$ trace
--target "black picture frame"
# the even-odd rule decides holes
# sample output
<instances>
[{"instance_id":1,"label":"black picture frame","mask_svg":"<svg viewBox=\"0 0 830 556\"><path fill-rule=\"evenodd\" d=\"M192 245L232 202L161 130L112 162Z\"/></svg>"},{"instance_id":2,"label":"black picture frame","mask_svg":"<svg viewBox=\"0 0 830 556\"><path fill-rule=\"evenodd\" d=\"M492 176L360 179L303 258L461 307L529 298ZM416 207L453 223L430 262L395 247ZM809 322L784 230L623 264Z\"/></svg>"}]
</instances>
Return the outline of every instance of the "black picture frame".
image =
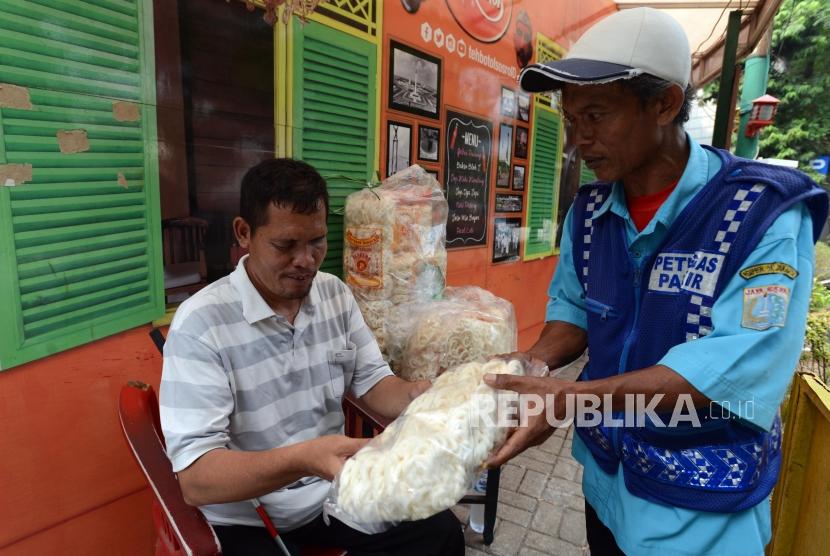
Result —
<instances>
[{"instance_id":1,"label":"black picture frame","mask_svg":"<svg viewBox=\"0 0 830 556\"><path fill-rule=\"evenodd\" d=\"M511 175L511 186L513 191L524 191L526 188L526 174L527 174L525 165L515 164Z\"/></svg>"},{"instance_id":2,"label":"black picture frame","mask_svg":"<svg viewBox=\"0 0 830 556\"><path fill-rule=\"evenodd\" d=\"M523 196L514 194L496 194L495 199L495 213L523 213Z\"/></svg>"},{"instance_id":3,"label":"black picture frame","mask_svg":"<svg viewBox=\"0 0 830 556\"><path fill-rule=\"evenodd\" d=\"M528 154L529 134L529 128L521 126L516 126L514 136L515 141L514 150L514 157L522 159L527 159Z\"/></svg>"},{"instance_id":4,"label":"black picture frame","mask_svg":"<svg viewBox=\"0 0 830 556\"><path fill-rule=\"evenodd\" d=\"M511 118L515 118L516 112L516 91L507 87L503 86L501 88L501 104L500 109L501 115Z\"/></svg>"},{"instance_id":5,"label":"black picture frame","mask_svg":"<svg viewBox=\"0 0 830 556\"><path fill-rule=\"evenodd\" d=\"M439 120L441 101L442 60L437 57L430 55L397 41L390 41L388 98L391 109Z\"/></svg>"},{"instance_id":6,"label":"black picture frame","mask_svg":"<svg viewBox=\"0 0 830 556\"><path fill-rule=\"evenodd\" d=\"M521 224L523 220L519 217L496 217L494 225L493 244L493 252L492 263L519 261L522 241L521 235L522 231Z\"/></svg>"},{"instance_id":7,"label":"black picture frame","mask_svg":"<svg viewBox=\"0 0 830 556\"><path fill-rule=\"evenodd\" d=\"M517 96L517 119L523 122L529 122L531 99L531 94L523 91L519 89Z\"/></svg>"},{"instance_id":8,"label":"black picture frame","mask_svg":"<svg viewBox=\"0 0 830 556\"><path fill-rule=\"evenodd\" d=\"M433 162L439 161L440 145L440 128L422 125L419 125L418 130L418 143L417 148L418 156L418 160Z\"/></svg>"},{"instance_id":9,"label":"black picture frame","mask_svg":"<svg viewBox=\"0 0 830 556\"><path fill-rule=\"evenodd\" d=\"M499 127L499 137L496 168L496 188L510 188L511 169L513 141L513 125L502 123Z\"/></svg>"},{"instance_id":10,"label":"black picture frame","mask_svg":"<svg viewBox=\"0 0 830 556\"><path fill-rule=\"evenodd\" d=\"M411 155L412 125L391 120L387 122L387 146L386 169L386 176L388 177L399 171L403 170L411 165Z\"/></svg>"}]
</instances>

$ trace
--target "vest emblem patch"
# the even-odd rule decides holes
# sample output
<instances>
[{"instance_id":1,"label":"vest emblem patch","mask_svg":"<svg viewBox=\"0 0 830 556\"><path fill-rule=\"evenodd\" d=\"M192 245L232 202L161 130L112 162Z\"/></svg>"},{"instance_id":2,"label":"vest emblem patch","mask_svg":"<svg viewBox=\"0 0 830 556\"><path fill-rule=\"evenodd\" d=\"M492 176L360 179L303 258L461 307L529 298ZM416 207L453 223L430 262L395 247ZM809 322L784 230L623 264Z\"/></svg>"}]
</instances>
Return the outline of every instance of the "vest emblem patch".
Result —
<instances>
[{"instance_id":1,"label":"vest emblem patch","mask_svg":"<svg viewBox=\"0 0 830 556\"><path fill-rule=\"evenodd\" d=\"M790 290L787 286L773 285L744 288L743 295L743 306L741 326L745 328L762 331L766 330L772 327L783 327L785 323L790 296Z\"/></svg>"},{"instance_id":2,"label":"vest emblem patch","mask_svg":"<svg viewBox=\"0 0 830 556\"><path fill-rule=\"evenodd\" d=\"M648 287L650 291L675 294L683 292L710 297L713 297L721 269L724 265L725 255L706 251L697 251L692 253L682 252L665 252L657 255L650 273Z\"/></svg>"}]
</instances>

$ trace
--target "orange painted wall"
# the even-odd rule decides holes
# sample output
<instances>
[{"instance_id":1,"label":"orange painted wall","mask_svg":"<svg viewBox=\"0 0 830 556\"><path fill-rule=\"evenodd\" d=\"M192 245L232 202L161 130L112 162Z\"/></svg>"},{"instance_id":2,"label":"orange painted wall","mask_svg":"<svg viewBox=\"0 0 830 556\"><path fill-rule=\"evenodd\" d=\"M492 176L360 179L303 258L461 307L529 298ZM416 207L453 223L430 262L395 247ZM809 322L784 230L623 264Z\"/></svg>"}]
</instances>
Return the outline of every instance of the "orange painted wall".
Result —
<instances>
[{"instance_id":1,"label":"orange painted wall","mask_svg":"<svg viewBox=\"0 0 830 556\"><path fill-rule=\"evenodd\" d=\"M506 32L500 40L486 44L472 38L459 24L445 0L422 1L417 12L410 15L398 0L384 3L383 59L381 88L380 167L385 173L387 165L388 121L412 125L411 160L430 170L438 170L440 182L444 179L444 148L436 164L417 159L417 126L421 124L441 128L441 144L445 142L445 109L449 108L490 121L493 128L487 246L451 249L448 261L448 285L477 285L511 301L517 312L520 349L526 349L534 343L543 326L548 284L555 268L558 256L525 262L492 263L495 194L495 165L499 123L527 126L532 131L533 113L529 124L500 115L501 86L518 91L515 77L498 72L446 48L446 37L452 35L456 40L463 39L469 48L474 47L504 65L519 70L514 42L514 34L519 13L524 11L529 18L535 47L536 33L541 33L566 49L592 23L616 10L615 4L607 0L504 0L504 6L510 6L511 20ZM441 103L438 120L389 108L389 60L391 39L442 60ZM435 40L425 41L420 31L426 22L433 32L439 28L445 37L443 47L436 46ZM469 15L477 12L476 2L472 0L450 0L456 6L463 6ZM522 194L525 212L527 208L527 186ZM513 157L513 162L527 165L529 161ZM498 193L519 193L499 188ZM499 212L498 216L520 216Z\"/></svg>"},{"instance_id":2,"label":"orange painted wall","mask_svg":"<svg viewBox=\"0 0 830 556\"><path fill-rule=\"evenodd\" d=\"M150 514L151 496L122 436L116 408L119 389L129 380L140 380L158 387L162 360L148 335L150 327L144 326L0 373L0 539L0 556L37 555L148 555L153 553L154 537Z\"/></svg>"}]
</instances>

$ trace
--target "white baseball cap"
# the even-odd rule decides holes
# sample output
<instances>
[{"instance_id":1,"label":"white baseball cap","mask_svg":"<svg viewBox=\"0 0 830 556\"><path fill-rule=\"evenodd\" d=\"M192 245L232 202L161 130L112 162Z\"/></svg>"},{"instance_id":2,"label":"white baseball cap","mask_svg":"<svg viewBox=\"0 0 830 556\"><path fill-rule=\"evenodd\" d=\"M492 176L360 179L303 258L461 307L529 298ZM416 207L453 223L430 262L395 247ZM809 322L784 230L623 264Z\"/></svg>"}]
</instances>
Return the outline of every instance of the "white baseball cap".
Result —
<instances>
[{"instance_id":1,"label":"white baseball cap","mask_svg":"<svg viewBox=\"0 0 830 556\"><path fill-rule=\"evenodd\" d=\"M622 79L627 79L643 74L649 74L677 84L684 88L689 84L691 69L691 57L688 39L682 27L674 18L663 12L652 8L641 7L619 11L600 21L587 30L573 45L571 49L563 59L551 62L530 64L519 75L520 86L527 92L540 92L560 89L564 83L585 84L600 84Z\"/></svg>"}]
</instances>

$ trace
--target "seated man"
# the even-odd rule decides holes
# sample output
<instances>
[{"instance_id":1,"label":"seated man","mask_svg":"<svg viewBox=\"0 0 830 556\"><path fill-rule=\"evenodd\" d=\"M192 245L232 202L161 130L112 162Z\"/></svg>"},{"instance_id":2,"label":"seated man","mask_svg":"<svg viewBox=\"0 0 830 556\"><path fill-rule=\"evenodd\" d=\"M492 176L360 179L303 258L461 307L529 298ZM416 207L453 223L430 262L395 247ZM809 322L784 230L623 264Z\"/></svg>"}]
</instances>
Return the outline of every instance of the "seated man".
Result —
<instances>
[{"instance_id":1,"label":"seated man","mask_svg":"<svg viewBox=\"0 0 830 556\"><path fill-rule=\"evenodd\" d=\"M379 535L365 535L334 519L327 527L321 514L330 483L347 459L363 446L367 440L345 438L341 401L347 387L374 411L395 418L429 383L409 383L392 375L348 288L335 277L318 271L327 249L328 195L324 179L309 165L289 158L264 161L248 171L242 180L240 214L233 223L238 243L249 251L232 274L209 285L181 305L174 318L164 350L164 366L160 392L161 420L169 455L187 502L199 506L219 537L224 554L271 555L278 553L249 499L258 498L287 542L346 548L352 554L462 555L465 549L459 521L448 510L424 521L401 524Z\"/></svg>"}]
</instances>

